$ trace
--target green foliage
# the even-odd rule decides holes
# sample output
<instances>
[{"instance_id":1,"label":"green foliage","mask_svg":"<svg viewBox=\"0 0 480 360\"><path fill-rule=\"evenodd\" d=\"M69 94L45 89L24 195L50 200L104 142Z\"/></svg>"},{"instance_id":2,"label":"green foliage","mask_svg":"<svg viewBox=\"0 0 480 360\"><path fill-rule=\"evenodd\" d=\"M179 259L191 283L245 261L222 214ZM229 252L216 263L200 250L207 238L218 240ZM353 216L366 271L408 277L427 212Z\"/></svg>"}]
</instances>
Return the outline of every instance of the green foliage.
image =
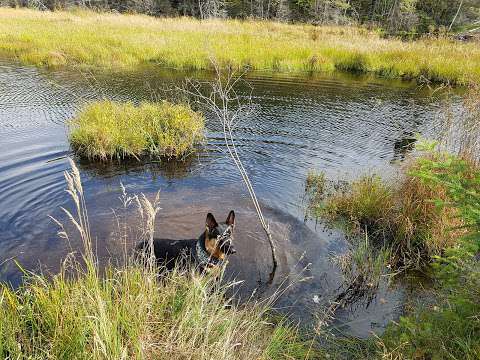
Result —
<instances>
[{"instance_id":1,"label":"green foliage","mask_svg":"<svg viewBox=\"0 0 480 360\"><path fill-rule=\"evenodd\" d=\"M438 257L434 265L434 270L436 295L432 304L419 306L409 315L401 318L398 324L391 324L382 338L383 351L393 357L405 359L443 359L447 358L466 359L479 359L480 353L480 263L472 254L472 248L467 245L459 248L448 249L443 257Z\"/></svg>"},{"instance_id":2,"label":"green foliage","mask_svg":"<svg viewBox=\"0 0 480 360\"><path fill-rule=\"evenodd\" d=\"M131 103L119 103L111 101L101 101L87 105L75 118L70 121L70 132L69 139L73 149L79 155L91 159L98 159L103 160L115 158L140 157L146 155L158 157L181 157L192 151L195 145L203 139L203 133L204 121L202 116L185 105L177 105L164 101L160 103L150 103L144 102L137 106Z\"/></svg>"},{"instance_id":3,"label":"green foliage","mask_svg":"<svg viewBox=\"0 0 480 360\"><path fill-rule=\"evenodd\" d=\"M391 325L383 337L383 349L390 357L409 359L443 359L447 358L464 359L478 359L480 355L480 265L478 255L480 248L479 203L480 171L466 161L451 155L445 155L438 157L421 160L415 174L425 182L439 184L447 190L448 200L437 198L437 206L455 208L465 224L466 234L458 246L446 249L442 256L437 256L433 266L436 282L435 287L437 291L435 303L417 308L411 315L401 318L399 325Z\"/></svg>"},{"instance_id":4,"label":"green foliage","mask_svg":"<svg viewBox=\"0 0 480 360\"><path fill-rule=\"evenodd\" d=\"M268 345L264 352L263 357L266 359L308 359L314 357L314 352L312 348L312 341L302 341L296 329L290 325L283 323L279 323L274 328Z\"/></svg>"},{"instance_id":5,"label":"green foliage","mask_svg":"<svg viewBox=\"0 0 480 360\"><path fill-rule=\"evenodd\" d=\"M424 159L420 161L418 170L414 173L426 182L433 182L439 184L447 190L448 200L437 200L438 205L445 207L453 207L459 210L466 227L470 232L468 238L475 242L476 246L480 249L480 172L469 164L466 160L463 160L454 156L445 155L445 159Z\"/></svg>"},{"instance_id":6,"label":"green foliage","mask_svg":"<svg viewBox=\"0 0 480 360\"><path fill-rule=\"evenodd\" d=\"M309 208L315 217L322 217L334 224L339 222L351 234L366 234L372 245L378 249L386 248L389 252L389 264L396 269L421 268L431 262L431 257L442 253L445 248L455 245L462 231L450 231L454 227L463 225L462 219L459 219L455 209L438 206L437 197L447 201L450 195L443 183L431 181L422 181L418 175L414 175L428 159L413 162L409 165L407 173L398 183L388 184L377 176L364 176L343 188L339 187L332 191L325 191L325 180L320 177L316 182L314 175L309 175L307 183L307 192L309 199Z\"/></svg>"}]
</instances>

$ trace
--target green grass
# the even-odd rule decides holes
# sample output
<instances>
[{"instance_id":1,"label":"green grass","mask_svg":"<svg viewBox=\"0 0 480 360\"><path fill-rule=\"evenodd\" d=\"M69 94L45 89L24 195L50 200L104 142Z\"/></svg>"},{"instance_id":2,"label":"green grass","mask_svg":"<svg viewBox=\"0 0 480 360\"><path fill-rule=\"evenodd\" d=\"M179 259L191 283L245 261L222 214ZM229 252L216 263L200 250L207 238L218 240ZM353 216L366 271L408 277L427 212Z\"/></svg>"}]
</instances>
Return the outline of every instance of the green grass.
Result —
<instances>
[{"instance_id":1,"label":"green grass","mask_svg":"<svg viewBox=\"0 0 480 360\"><path fill-rule=\"evenodd\" d=\"M397 39L382 39L378 33L355 27L316 27L309 25L294 25L265 21L214 20L201 21L188 18L156 18L140 15L124 15L84 11L64 12L42 12L30 10L2 8L0 12L0 53L4 58L38 66L55 67L64 66L85 68L116 69L130 69L146 64L155 64L180 69L210 69L212 56L225 66L284 72L324 72L345 71L377 74L384 77L429 80L462 84L480 82L480 49L476 43L461 43L446 39L424 39L408 43Z\"/></svg>"},{"instance_id":2,"label":"green grass","mask_svg":"<svg viewBox=\"0 0 480 360\"><path fill-rule=\"evenodd\" d=\"M309 343L301 340L295 327L280 324L276 326L268 322L267 308L261 305L227 306L226 286L216 285L212 277L201 277L191 272L176 271L161 279L155 274L140 266L131 265L120 269L108 268L102 278L95 272L82 273L77 269L73 278L62 272L51 281L41 276L30 276L18 290L13 290L4 285L0 287L0 358L63 359L113 359L130 358L161 359L165 358L178 359L308 359Z\"/></svg>"},{"instance_id":3,"label":"green grass","mask_svg":"<svg viewBox=\"0 0 480 360\"><path fill-rule=\"evenodd\" d=\"M140 266L131 265L120 269L108 268L103 278L96 272L83 273L76 269L74 277L62 273L49 280L40 276L30 276L18 290L13 290L4 285L0 286L0 358L61 359L240 359L309 359L310 342L302 341L295 327L280 324L276 326L268 321L267 307L257 304L227 306L226 285L218 286L212 277L201 277L191 272L178 270L161 279L155 274Z\"/></svg>"},{"instance_id":4,"label":"green grass","mask_svg":"<svg viewBox=\"0 0 480 360\"><path fill-rule=\"evenodd\" d=\"M202 115L193 111L186 105L174 104L164 101L160 103L143 102L137 106L129 102L121 103L110 101L101 101L89 104L74 118L69 122L70 130L69 139L72 147L77 154L84 158L105 160L115 158L121 159L130 157L153 156L158 157L179 158L186 155L193 150L195 145L203 140L204 119Z\"/></svg>"},{"instance_id":5,"label":"green grass","mask_svg":"<svg viewBox=\"0 0 480 360\"><path fill-rule=\"evenodd\" d=\"M202 276L191 269L181 267L161 277L154 258L145 253L145 258L135 259L127 254L125 264L101 270L92 247L94 236L90 231L82 184L78 170L72 162L72 171L66 172L67 190L76 206L74 211L65 210L83 243L82 257L69 256L65 261L59 274L49 278L40 275L26 274L24 284L15 290L4 284L0 284L0 359L217 359L221 360L240 359L308 359L313 357L311 342L302 340L296 328L281 320L275 325L270 319L272 298L257 302L252 301L239 305L226 294L233 284L218 279L222 272ZM122 202L127 210L129 203L140 212L143 223L139 225L147 241L154 238L155 216L159 209L158 196L153 203L144 196L133 196L124 192ZM64 224L57 222L60 227L60 235L68 241L74 234L65 232ZM119 247L123 241L119 238Z\"/></svg>"}]
</instances>

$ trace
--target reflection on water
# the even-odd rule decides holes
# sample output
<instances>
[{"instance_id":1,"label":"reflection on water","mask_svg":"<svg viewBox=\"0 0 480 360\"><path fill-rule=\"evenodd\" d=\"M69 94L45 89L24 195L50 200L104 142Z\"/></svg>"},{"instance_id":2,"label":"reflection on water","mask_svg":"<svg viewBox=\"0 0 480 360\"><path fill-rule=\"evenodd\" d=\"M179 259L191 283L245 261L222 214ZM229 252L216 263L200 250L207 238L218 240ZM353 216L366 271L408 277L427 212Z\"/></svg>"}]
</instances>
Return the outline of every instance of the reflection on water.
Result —
<instances>
[{"instance_id":1,"label":"reflection on water","mask_svg":"<svg viewBox=\"0 0 480 360\"><path fill-rule=\"evenodd\" d=\"M120 174L131 174L135 173L144 174L148 174L153 178L164 178L169 181L187 177L191 172L193 165L199 162L201 158L207 155L200 149L195 153L185 157L180 161L164 159L145 158L140 161L133 159L121 160L123 161L113 160L107 163L97 162L91 162L85 159L76 159L81 172L91 177L113 178Z\"/></svg>"},{"instance_id":2,"label":"reflection on water","mask_svg":"<svg viewBox=\"0 0 480 360\"><path fill-rule=\"evenodd\" d=\"M302 200L305 176L309 169L324 171L328 176L350 178L378 168L383 175L396 172L391 160L404 157L417 133L428 133L441 108L428 89L420 89L411 84L348 76L328 77L282 76L256 73L248 78L254 88L253 101L257 109L254 115L238 125L235 131L238 148L277 238L280 263L278 282L287 275L298 278L300 269L307 267L306 276L313 279L293 285L279 303L303 319L317 306L312 298L326 300L338 286L339 276L329 262L329 254L341 252L345 245L341 234L317 229L311 223L303 224ZM48 72L0 62L0 278L18 284L21 272L8 259L14 257L27 269L55 270L70 249L56 234L56 228L48 215L63 219L59 206L72 207L64 191L63 171L69 166L66 159L70 154L65 123L86 102L101 98L138 101L162 95L168 84L182 81L186 74L168 70L146 69L128 74L88 75L65 71ZM201 230L206 212L215 210L222 214L233 207L237 213L238 254L231 261L231 273L245 282L242 292L247 295L268 274L267 247L236 169L225 153L222 134L215 121L207 118L207 144L185 162L159 162L111 164L80 164L99 255L103 259L120 256L121 244L116 243L111 222L113 209L118 203L120 181L132 192L152 194L161 189L161 210L157 231L159 235L176 238L196 237ZM338 314L338 322L348 322L345 330L364 336L371 328L380 327L393 316L401 298L401 291L387 293L385 288L382 301L352 313L347 310ZM208 73L193 73L186 75L208 78ZM71 248L78 250L80 245L74 241Z\"/></svg>"},{"instance_id":3,"label":"reflection on water","mask_svg":"<svg viewBox=\"0 0 480 360\"><path fill-rule=\"evenodd\" d=\"M411 152L415 147L415 145L418 139L414 136L416 135L410 132L404 133L404 137L399 139L395 141L394 146L394 155L393 160L404 160L409 152Z\"/></svg>"}]
</instances>

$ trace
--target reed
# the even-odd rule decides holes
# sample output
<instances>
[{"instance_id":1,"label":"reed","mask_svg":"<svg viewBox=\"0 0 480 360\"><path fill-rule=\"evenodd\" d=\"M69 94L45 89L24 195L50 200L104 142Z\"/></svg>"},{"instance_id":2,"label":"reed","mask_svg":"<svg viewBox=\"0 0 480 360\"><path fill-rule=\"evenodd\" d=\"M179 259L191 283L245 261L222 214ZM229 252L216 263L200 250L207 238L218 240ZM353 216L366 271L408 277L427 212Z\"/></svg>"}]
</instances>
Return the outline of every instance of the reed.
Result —
<instances>
[{"instance_id":1,"label":"reed","mask_svg":"<svg viewBox=\"0 0 480 360\"><path fill-rule=\"evenodd\" d=\"M24 9L4 9L0 10L0 54L5 58L42 67L55 67L64 66L85 68L118 69L130 69L146 64L154 64L177 69L211 69L211 57L217 58L221 65L239 69L265 70L283 72L322 72L331 73L337 71L372 73L383 77L412 79L463 84L480 82L480 49L476 43L462 43L444 38L437 39L427 38L416 41L406 42L396 39L384 39L377 32L355 27L295 25L264 21L214 20L201 21L189 18L155 18L142 15L123 15L79 10L70 12L42 12Z\"/></svg>"}]
</instances>

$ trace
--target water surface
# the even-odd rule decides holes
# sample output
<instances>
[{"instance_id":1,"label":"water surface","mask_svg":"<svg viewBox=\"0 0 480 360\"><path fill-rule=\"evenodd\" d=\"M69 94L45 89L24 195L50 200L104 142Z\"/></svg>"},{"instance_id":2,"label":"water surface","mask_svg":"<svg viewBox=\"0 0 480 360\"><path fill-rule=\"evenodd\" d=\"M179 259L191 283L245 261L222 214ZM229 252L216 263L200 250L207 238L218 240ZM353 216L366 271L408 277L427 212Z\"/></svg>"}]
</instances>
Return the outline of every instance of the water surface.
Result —
<instances>
[{"instance_id":1,"label":"water surface","mask_svg":"<svg viewBox=\"0 0 480 360\"><path fill-rule=\"evenodd\" d=\"M334 77L283 76L257 73L247 78L253 87L252 98L256 112L237 126L235 134L239 150L271 225L278 247L280 265L274 285L294 283L277 304L300 321L311 322L319 299L326 302L341 284L337 271L329 260L330 255L344 251L346 242L340 232L326 229L312 222L304 222L304 180L309 169L324 171L329 177L350 179L367 172L376 172L386 176L395 174L397 162L405 156L416 134L429 134L442 108L430 90L408 83L342 75ZM128 74L88 75L70 71L47 71L0 62L0 280L19 285L21 273L11 260L15 259L27 269L55 272L67 253L80 250L80 244L73 235L70 245L57 237L57 228L48 215L64 220L60 207L73 207L64 190L63 172L68 169L67 157L71 155L67 139L67 122L86 102L103 98L140 101L162 93L166 85L180 81L186 76L209 77L206 73L188 74L165 70L145 70ZM156 229L158 235L178 239L197 237L202 230L206 213L212 211L222 222L231 208L237 211L236 246L240 252L230 259L229 275L245 281L240 293L247 294L267 279L270 263L268 248L238 173L225 151L222 134L214 119L207 118L207 144L184 163L85 164L76 160L81 170L99 257L103 260L120 258L124 247L112 218L112 209L116 209L130 226L135 226L134 209L118 210L121 182L130 193L144 193L151 197L161 189L161 206ZM386 323L400 313L403 289L382 289L376 301L367 308L360 306L337 313L337 325L347 333L364 336L371 330L381 330ZM137 239L128 238L129 249Z\"/></svg>"}]
</instances>

